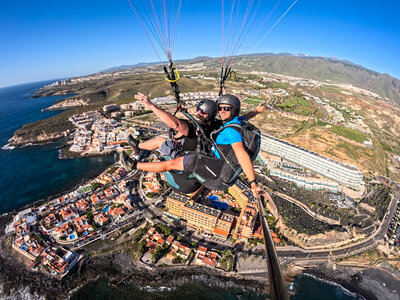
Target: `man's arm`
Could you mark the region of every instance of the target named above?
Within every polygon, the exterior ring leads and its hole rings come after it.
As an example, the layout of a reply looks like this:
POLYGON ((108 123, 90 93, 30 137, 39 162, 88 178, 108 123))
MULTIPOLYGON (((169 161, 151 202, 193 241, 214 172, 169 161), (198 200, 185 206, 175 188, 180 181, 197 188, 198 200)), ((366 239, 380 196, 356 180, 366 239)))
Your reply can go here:
POLYGON ((267 108, 263 105, 261 104, 254 109, 254 110, 249 112, 242 116, 246 118, 246 120, 250 120, 252 118, 256 116, 260 113, 264 112, 266 109, 267 108))
POLYGON ((255 181, 255 174, 253 166, 250 158, 244 147, 244 146, 243 142, 237 142, 232 144, 232 147, 234 151, 239 163, 243 170, 249 182, 253 182, 251 184, 251 188, 254 196, 257 197, 260 192, 261 192, 261 188, 257 186, 257 184, 255 181))
POLYGON ((181 120, 169 113, 158 107, 152 103, 151 102, 147 96, 141 93, 136 94, 134 98, 144 105, 146 109, 151 110, 159 117, 162 122, 166 123, 167 126, 177 131, 182 135, 187 136, 189 132, 189 128, 187 123, 185 121, 181 120))

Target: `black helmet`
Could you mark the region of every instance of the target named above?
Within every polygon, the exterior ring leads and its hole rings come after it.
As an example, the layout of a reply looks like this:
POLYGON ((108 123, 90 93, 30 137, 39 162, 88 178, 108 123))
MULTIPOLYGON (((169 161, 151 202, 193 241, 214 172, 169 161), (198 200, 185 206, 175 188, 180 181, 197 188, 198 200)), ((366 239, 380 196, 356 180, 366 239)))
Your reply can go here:
POLYGON ((223 104, 227 104, 232 106, 232 111, 231 118, 233 118, 239 115, 240 111, 241 102, 240 102, 239 98, 231 94, 227 94, 219 97, 217 101, 217 105, 223 104))
POLYGON ((206 120, 207 121, 213 120, 216 117, 217 113, 217 105, 215 101, 208 99, 204 99, 200 101, 197 106, 197 111, 201 110, 205 113, 208 113, 208 117, 207 115, 206 120))

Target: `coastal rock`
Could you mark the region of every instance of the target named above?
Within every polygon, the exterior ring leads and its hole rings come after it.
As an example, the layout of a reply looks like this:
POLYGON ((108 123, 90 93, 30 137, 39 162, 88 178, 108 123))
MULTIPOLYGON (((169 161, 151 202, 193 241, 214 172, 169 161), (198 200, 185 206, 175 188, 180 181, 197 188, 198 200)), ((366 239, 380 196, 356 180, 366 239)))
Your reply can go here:
POLYGON ((77 98, 66 98, 68 99, 63 99, 56 102, 51 106, 45 109, 46 110, 53 110, 66 109, 83 106, 88 105, 88 101, 83 99, 77 98))
POLYGON ((9 145, 12 146, 23 146, 29 144, 36 144, 45 143, 49 142, 54 141, 64 136, 64 134, 62 133, 56 133, 48 134, 43 131, 38 135, 28 135, 24 133, 21 134, 21 133, 17 131, 11 139, 9 145))

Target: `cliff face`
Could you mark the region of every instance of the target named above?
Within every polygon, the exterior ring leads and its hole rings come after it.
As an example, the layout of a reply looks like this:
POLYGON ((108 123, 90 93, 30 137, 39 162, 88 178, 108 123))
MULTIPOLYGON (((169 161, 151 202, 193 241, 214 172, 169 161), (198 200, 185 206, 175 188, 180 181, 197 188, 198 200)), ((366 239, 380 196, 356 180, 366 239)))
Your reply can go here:
POLYGON ((82 99, 77 98, 74 98, 70 99, 66 99, 62 101, 59 101, 44 110, 50 110, 67 109, 82 106, 88 105, 88 102, 82 99))
POLYGON ((43 131, 38 135, 32 135, 24 133, 19 132, 17 131, 11 139, 10 141, 10 145, 13 146, 22 146, 28 144, 35 144, 44 143, 56 140, 60 138, 65 134, 61 133, 55 133, 47 134, 43 131))

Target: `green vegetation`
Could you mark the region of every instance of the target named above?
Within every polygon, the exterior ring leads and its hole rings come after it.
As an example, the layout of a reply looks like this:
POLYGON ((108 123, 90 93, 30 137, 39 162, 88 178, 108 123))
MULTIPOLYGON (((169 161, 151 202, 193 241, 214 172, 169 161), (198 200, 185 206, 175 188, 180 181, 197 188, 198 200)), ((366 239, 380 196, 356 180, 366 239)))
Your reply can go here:
POLYGON ((154 198, 159 195, 157 194, 159 193, 154 192, 150 192, 146 194, 146 197, 153 199, 154 198))
POLYGON ((306 121, 304 120, 299 124, 294 126, 295 130, 294 134, 298 134, 304 131, 305 130, 313 128, 315 125, 315 120, 310 120, 306 121))
POLYGON ((332 125, 331 130, 333 132, 336 134, 355 141, 361 143, 362 143, 367 140, 368 140, 367 135, 364 133, 353 129, 341 126, 336 125, 332 125))
POLYGON ((88 210, 86 214, 87 219, 89 224, 94 224, 94 218, 92 210, 88 210))
POLYGON ((230 272, 233 270, 234 260, 234 255, 233 255, 231 250, 229 249, 227 249, 222 252, 222 257, 219 262, 220 262, 221 266, 225 271, 230 272))
POLYGON ((382 220, 389 204, 391 199, 391 189, 388 187, 384 185, 380 184, 377 184, 369 186, 369 189, 373 190, 372 196, 371 194, 370 197, 362 199, 362 201, 375 208, 375 213, 374 211, 373 218, 376 220, 382 220))
POLYGON ((180 264, 185 263, 185 261, 182 257, 178 256, 177 256, 173 258, 172 263, 175 264, 180 264))
POLYGON ((334 93, 340 93, 340 89, 336 87, 332 86, 324 85, 321 88, 320 86, 320 90, 327 92, 334 93))
POLYGON ((265 84, 265 87, 268 88, 287 88, 288 84, 284 83, 269 82, 265 84))
POLYGON ((246 103, 251 104, 255 104, 257 105, 264 102, 266 100, 263 100, 265 99, 261 100, 247 99, 243 101, 246 103))
POLYGON ((172 230, 172 229, 161 223, 160 223, 156 225, 156 228, 157 232, 162 232, 165 236, 169 236, 171 234, 172 230))
POLYGON ((281 104, 277 105, 277 106, 286 111, 291 111, 298 114, 305 115, 313 115, 314 111, 313 105, 309 102, 309 101, 297 96, 295 96, 291 99, 287 100, 281 104))
POLYGON ((147 232, 149 228, 149 225, 146 225, 146 226, 138 230, 133 239, 135 243, 136 242, 139 242, 142 238, 147 232))
POLYGON ((142 242, 137 243, 137 242, 133 244, 133 249, 135 254, 135 258, 138 259, 145 253, 147 249, 146 246, 146 241, 144 240, 140 241, 142 242))
POLYGON ((96 182, 92 182, 91 185, 93 190, 96 190, 104 185, 100 184, 102 183, 96 182))
POLYGON ((387 152, 393 153, 392 147, 386 143, 384 142, 380 142, 381 145, 383 150, 387 152))
POLYGON ((323 127, 329 124, 329 123, 318 120, 316 124, 317 125, 323 127))
POLYGON ((164 244, 162 247, 160 246, 157 247, 155 252, 152 255, 152 259, 154 265, 160 258, 161 258, 166 255, 168 251, 170 246, 168 244, 164 244))

